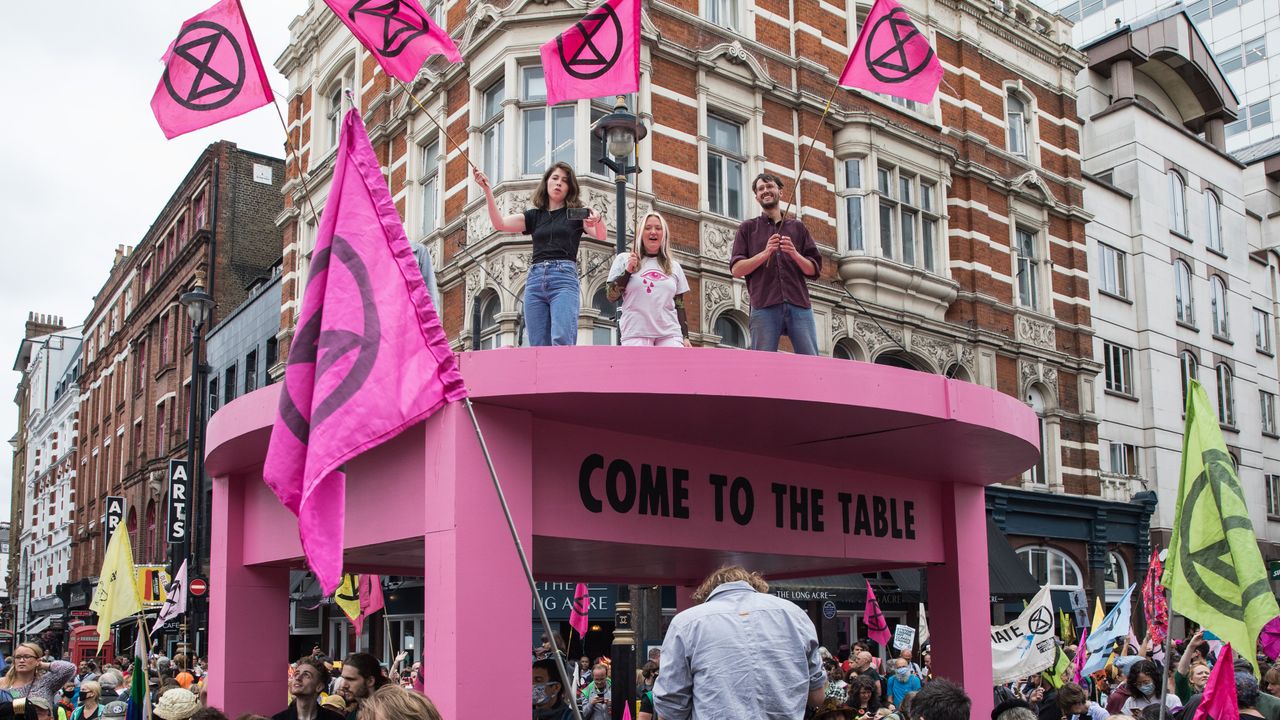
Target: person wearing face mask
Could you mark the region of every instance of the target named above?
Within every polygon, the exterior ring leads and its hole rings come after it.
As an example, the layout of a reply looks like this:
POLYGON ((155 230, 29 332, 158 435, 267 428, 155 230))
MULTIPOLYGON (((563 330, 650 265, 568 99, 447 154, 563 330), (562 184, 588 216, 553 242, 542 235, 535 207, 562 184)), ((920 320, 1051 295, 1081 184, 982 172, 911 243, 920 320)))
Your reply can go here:
POLYGON ((1058 689, 1057 702, 1063 720, 1105 720, 1110 716, 1105 709, 1096 703, 1089 700, 1085 691, 1081 686, 1073 682, 1066 682, 1058 689))
POLYGON ((688 326, 683 300, 689 286, 682 267, 672 256, 669 246, 669 237, 666 219, 658 212, 650 212, 645 217, 631 252, 617 255, 609 272, 607 296, 612 302, 622 298, 621 334, 622 346, 689 347, 688 326))
POLYGON ((564 699, 563 687, 559 679, 559 673, 554 659, 543 659, 532 663, 532 720, 572 720, 574 716, 573 709, 564 699))
MULTIPOLYGON (((1130 667, 1126 681, 1130 696, 1121 707, 1120 714, 1135 716, 1144 708, 1150 705, 1159 703, 1161 694, 1158 683, 1161 673, 1158 666, 1150 660, 1139 660, 1130 667)), ((1166 698, 1166 705, 1171 709, 1176 709, 1182 706, 1176 694, 1170 692, 1166 698)))
POLYGON ((579 705, 583 720, 608 720, 612 717, 611 704, 611 682, 608 676, 608 668, 602 664, 597 664, 593 669, 593 680, 581 693, 579 697, 579 705))
POLYGON ((906 660, 898 657, 894 662, 894 672, 889 678, 887 684, 887 694, 893 705, 897 706, 901 704, 902 700, 908 693, 920 690, 922 686, 920 678, 912 674, 906 660))
POLYGON ((519 214, 503 215, 498 207, 487 177, 478 168, 473 175, 485 195, 490 219, 497 232, 530 234, 532 241, 532 254, 523 301, 529 346, 576 345, 580 304, 580 288, 577 259, 580 240, 587 230, 599 241, 605 241, 607 229, 600 215, 593 210, 584 211, 585 217, 575 216, 582 208, 576 175, 568 163, 560 162, 549 166, 532 196, 532 207, 519 214))

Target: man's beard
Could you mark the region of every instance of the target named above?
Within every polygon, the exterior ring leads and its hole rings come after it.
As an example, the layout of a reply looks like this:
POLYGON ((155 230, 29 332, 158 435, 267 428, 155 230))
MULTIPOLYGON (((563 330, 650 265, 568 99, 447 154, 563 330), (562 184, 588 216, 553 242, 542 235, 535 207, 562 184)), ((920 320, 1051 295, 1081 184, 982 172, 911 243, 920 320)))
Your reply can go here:
POLYGON ((779 204, 778 198, 774 197, 771 201, 761 201, 760 203, 762 208, 766 210, 772 210, 777 208, 779 204))

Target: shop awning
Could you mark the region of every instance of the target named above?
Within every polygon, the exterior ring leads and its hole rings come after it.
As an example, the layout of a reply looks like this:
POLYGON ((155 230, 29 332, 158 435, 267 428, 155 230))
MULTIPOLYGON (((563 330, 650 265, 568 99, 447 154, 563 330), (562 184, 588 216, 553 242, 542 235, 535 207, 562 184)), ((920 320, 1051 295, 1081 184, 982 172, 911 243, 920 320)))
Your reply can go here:
POLYGON ((1027 570, 1026 563, 1017 556, 1005 536, 988 516, 986 521, 987 535, 990 594, 995 601, 1003 601, 1033 597, 1039 590, 1040 586, 1027 570))
POLYGON ((50 624, 54 619, 55 615, 49 615, 38 618, 30 623, 24 628, 23 633, 27 635, 32 635, 40 633, 47 629, 50 624))

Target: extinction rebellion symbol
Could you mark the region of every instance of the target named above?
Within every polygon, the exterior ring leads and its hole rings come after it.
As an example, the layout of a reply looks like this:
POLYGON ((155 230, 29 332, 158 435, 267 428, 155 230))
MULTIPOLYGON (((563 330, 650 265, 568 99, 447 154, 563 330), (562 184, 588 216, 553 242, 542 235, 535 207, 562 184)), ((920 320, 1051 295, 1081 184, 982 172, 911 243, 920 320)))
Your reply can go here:
POLYGON ((589 14, 576 24, 581 44, 566 57, 565 36, 572 33, 565 33, 556 38, 560 62, 567 73, 578 79, 589 80, 602 76, 614 66, 620 57, 623 46, 623 29, 621 21, 610 4, 604 4, 589 14))
POLYGON ((166 66, 163 80, 168 93, 177 104, 194 111, 209 111, 225 106, 236 98, 243 87, 245 79, 245 59, 242 49, 233 34, 225 27, 209 21, 197 21, 186 26, 175 42, 172 56, 166 66), (174 65, 184 61, 196 70, 189 88, 179 90, 173 86, 171 74, 174 65), (225 72, 233 67, 233 72, 225 72))
POLYGON ((908 56, 909 43, 920 34, 903 8, 898 7, 881 17, 871 29, 864 51, 866 65, 873 76, 880 82, 894 84, 908 81, 925 69, 933 58, 933 49, 926 44, 927 51, 913 63, 908 56), (883 33, 890 33, 891 39, 887 36, 883 33))
POLYGON ((382 21, 381 47, 376 51, 383 56, 389 58, 398 56, 413 40, 426 34, 428 26, 427 19, 421 15, 413 3, 406 3, 399 0, 360 0, 349 10, 348 17, 354 22, 359 22, 356 16, 361 13, 382 21))

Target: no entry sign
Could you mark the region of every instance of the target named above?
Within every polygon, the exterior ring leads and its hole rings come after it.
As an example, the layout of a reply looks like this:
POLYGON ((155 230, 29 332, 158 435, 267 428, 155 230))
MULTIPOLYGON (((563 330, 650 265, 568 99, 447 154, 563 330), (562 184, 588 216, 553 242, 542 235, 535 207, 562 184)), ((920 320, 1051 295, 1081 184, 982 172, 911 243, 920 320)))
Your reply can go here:
POLYGON ((202 596, 206 594, 208 589, 207 582, 201 578, 195 578, 189 581, 189 591, 192 596, 202 596))

